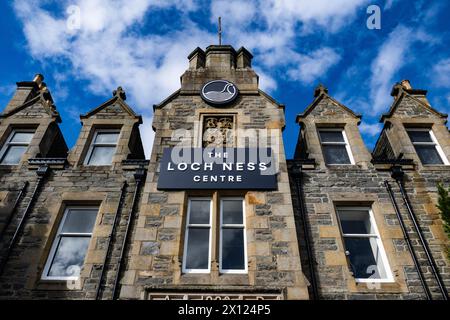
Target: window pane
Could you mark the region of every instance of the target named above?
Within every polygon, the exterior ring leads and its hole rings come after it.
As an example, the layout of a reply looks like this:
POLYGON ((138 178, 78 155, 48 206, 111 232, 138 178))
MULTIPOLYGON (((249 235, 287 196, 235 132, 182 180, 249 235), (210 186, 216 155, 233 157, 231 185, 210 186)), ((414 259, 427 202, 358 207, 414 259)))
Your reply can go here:
POLYGON ((424 164, 443 164, 443 162, 440 156, 437 151, 435 146, 417 145, 415 145, 415 148, 420 159, 423 165, 424 164))
POLYGON ((32 138, 34 133, 32 132, 15 132, 11 140, 11 142, 20 143, 28 143, 30 142, 32 138))
POLYGON ((210 220, 210 200, 191 200, 190 203, 190 218, 189 223, 192 224, 209 224, 210 220))
POLYGON ((97 214, 97 210, 75 209, 69 209, 62 229, 62 233, 91 233, 93 229, 95 222, 97 214))
POLYGON ((243 224, 243 201, 241 200, 223 200, 222 203, 223 224, 243 224))
POLYGON ((325 160, 327 164, 351 164, 350 159, 345 146, 343 145, 322 145, 323 148, 325 160))
POLYGON ((89 164, 98 165, 109 165, 112 163, 112 159, 114 155, 115 151, 115 147, 100 147, 96 146, 98 147, 94 147, 89 161, 89 164))
POLYGON ((370 217, 368 211, 362 210, 346 210, 338 209, 339 218, 341 223, 342 230, 344 234, 372 234, 376 232, 372 229, 370 221, 370 217))
POLYGON ((48 276, 58 276, 62 277, 73 276, 79 276, 80 270, 84 262, 84 260, 90 241, 90 237, 65 237, 61 237, 53 259, 52 263, 49 269, 48 276))
POLYGON ((321 140, 323 142, 345 142, 342 132, 343 131, 319 131, 321 140))
POLYGON ((379 265, 382 266, 382 265, 375 239, 371 240, 370 238, 348 238, 344 238, 346 250, 350 253, 349 257, 351 265, 352 270, 355 278, 364 279, 370 278, 375 279, 380 278, 385 274, 380 272, 379 265))
POLYGON ((409 135, 412 142, 433 142, 430 135, 428 131, 407 131, 409 135))
POLYGON ((96 137, 95 143, 101 143, 116 144, 118 139, 119 133, 115 132, 100 132, 102 133, 98 133, 96 137))
POLYGON ((186 253, 186 257, 185 268, 190 269, 208 269, 209 257, 209 228, 188 228, 188 240, 186 253))
POLYGON ((4 164, 17 164, 19 163, 21 158, 27 149, 29 147, 25 146, 9 146, 6 151, 1 163, 4 164))
POLYGON ((222 231, 222 269, 227 270, 245 270, 244 245, 244 229, 239 228, 223 228, 222 231))

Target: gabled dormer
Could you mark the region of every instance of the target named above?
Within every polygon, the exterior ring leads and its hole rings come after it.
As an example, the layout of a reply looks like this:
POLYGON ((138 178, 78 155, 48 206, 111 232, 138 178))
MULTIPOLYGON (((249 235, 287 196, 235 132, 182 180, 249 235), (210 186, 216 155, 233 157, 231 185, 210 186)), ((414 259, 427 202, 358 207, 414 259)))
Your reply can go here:
POLYGON ((395 84, 392 90, 391 95, 395 98, 389 112, 382 115, 381 121, 385 125, 373 152, 375 160, 392 159, 396 159, 401 158, 407 160, 413 160, 419 169, 425 168, 440 167, 450 165, 450 135, 446 125, 447 119, 447 115, 440 112, 432 107, 427 98, 427 91, 420 89, 414 89, 408 80, 404 80, 399 83, 395 84))
POLYGON ((85 114, 80 116, 82 128, 76 144, 69 153, 69 162, 75 166, 89 166, 95 168, 101 167, 116 168, 126 159, 137 159, 141 160, 145 159, 144 152, 139 130, 139 126, 142 122, 141 116, 136 114, 126 102, 126 95, 122 88, 118 87, 113 93, 113 97, 99 106, 85 114))
POLYGON ((60 117, 53 100, 51 94, 46 85, 43 81, 44 77, 38 73, 32 81, 28 81, 18 82, 16 92, 0 116, 0 166, 9 168, 26 164, 30 158, 65 158, 67 155, 67 146, 58 125, 61 121, 60 117))
POLYGON ((354 165, 366 167, 370 161, 370 155, 363 141, 358 128, 361 119, 361 115, 355 113, 350 109, 329 95, 326 87, 319 85, 315 90, 314 95, 315 99, 296 119, 301 128, 295 154, 295 159, 315 159, 316 163, 322 168, 329 167, 350 166, 354 165))

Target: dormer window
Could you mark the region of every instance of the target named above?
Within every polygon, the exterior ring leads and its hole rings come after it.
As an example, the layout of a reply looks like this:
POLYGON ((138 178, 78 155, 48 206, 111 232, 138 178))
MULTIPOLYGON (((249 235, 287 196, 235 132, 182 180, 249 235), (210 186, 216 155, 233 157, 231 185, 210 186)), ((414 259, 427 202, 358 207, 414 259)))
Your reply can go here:
POLYGON ((350 147, 344 130, 343 128, 319 128, 319 136, 322 148, 325 161, 327 165, 339 165, 354 164, 354 162, 350 147))
POLYGON ((86 158, 86 165, 111 165, 113 157, 116 151, 117 143, 120 132, 120 130, 108 130, 97 130, 94 135, 89 151, 86 158))
POLYGON ((423 165, 443 165, 441 164, 450 165, 442 149, 438 143, 434 135, 432 130, 427 128, 408 128, 407 131, 413 145, 423 165))
POLYGON ((12 131, 6 142, 3 147, 0 153, 0 163, 6 165, 18 165, 23 155, 27 150, 34 134, 34 130, 17 129, 12 131))

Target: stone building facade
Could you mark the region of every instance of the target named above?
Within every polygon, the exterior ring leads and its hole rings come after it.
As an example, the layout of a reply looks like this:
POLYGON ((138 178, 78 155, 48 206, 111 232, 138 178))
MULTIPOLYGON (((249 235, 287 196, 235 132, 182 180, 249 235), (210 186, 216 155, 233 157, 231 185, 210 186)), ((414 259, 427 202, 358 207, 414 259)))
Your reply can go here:
POLYGON ((427 292, 434 299, 442 299, 450 283, 449 264, 445 254, 448 243, 437 208, 437 183, 450 184, 450 168, 447 163, 450 156, 450 134, 445 124, 447 116, 432 108, 426 97, 426 91, 413 89, 407 80, 395 85, 392 92, 394 101, 388 113, 381 117, 384 126, 372 154, 367 149, 363 142, 358 127, 361 117, 329 95, 327 89, 322 86, 316 88, 313 102, 296 118, 300 126, 300 133, 294 159, 288 161, 293 197, 294 210, 298 226, 303 267, 311 284, 310 291, 316 299, 427 299, 427 292), (373 259, 377 270, 360 270, 369 259, 373 259), (416 132, 427 144, 422 151, 420 145, 413 145, 416 132), (361 220, 365 222, 367 230, 355 224, 361 220), (403 232, 400 219, 405 224, 406 236, 403 232), (414 218, 420 230, 414 228, 414 218), (427 248, 432 259, 427 259, 427 248), (405 200, 402 195, 400 187, 404 190, 405 200), (419 154, 424 154, 424 159, 419 158, 419 154), (415 264, 413 254, 418 258, 415 264), (407 247, 410 242, 412 251, 407 247), (424 242, 419 241, 422 235, 424 242))
POLYGON ((316 88, 314 102, 297 116, 300 132, 294 159, 286 160, 282 134, 285 124, 284 107, 258 88, 258 75, 251 69, 252 55, 244 48, 236 50, 230 46, 209 46, 205 51, 197 47, 189 56, 189 67, 181 77, 181 88, 153 108, 155 138, 150 160, 145 159, 139 129, 142 120, 126 102, 126 94, 119 86, 109 100, 81 116, 82 128, 76 143, 69 151, 58 125, 62 121, 41 74, 31 81, 17 83, 17 90, 0 117, 0 299, 409 299, 442 298, 442 291, 450 285, 449 264, 444 252, 448 243, 436 206, 436 183, 450 184, 450 138, 445 116, 430 106, 424 90, 413 89, 406 80, 393 88, 394 104, 381 120, 384 127, 372 154, 366 149, 358 129, 361 117, 331 97, 323 85, 316 88), (165 159, 167 151, 177 148, 188 150, 271 150, 270 161, 276 170, 272 184, 262 185, 272 177, 247 178, 266 169, 259 159, 242 170, 236 161, 233 173, 248 179, 252 187, 239 188, 240 178, 219 182, 206 173, 207 184, 196 175, 190 187, 182 187, 188 171, 201 172, 200 165, 175 169, 165 159), (213 92, 211 100, 234 96, 228 103, 215 104, 208 100, 205 87, 216 80, 225 80, 226 87, 213 92), (180 175, 167 177, 171 170, 182 170, 180 175), (416 221, 421 230, 413 228, 416 221), (402 232, 402 221, 407 235, 402 232))

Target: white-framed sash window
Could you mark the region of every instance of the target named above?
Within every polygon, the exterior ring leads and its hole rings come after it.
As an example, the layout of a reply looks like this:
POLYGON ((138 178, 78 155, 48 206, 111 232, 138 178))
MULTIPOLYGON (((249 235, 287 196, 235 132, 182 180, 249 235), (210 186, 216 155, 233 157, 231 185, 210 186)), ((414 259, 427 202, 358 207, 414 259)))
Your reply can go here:
POLYGON ((212 199, 201 197, 193 197, 188 199, 188 210, 187 214, 185 238, 182 271, 185 273, 209 273, 211 269, 212 227, 212 213, 213 209, 212 204, 212 199))
POLYGON ((388 261, 373 215, 372 209, 367 207, 337 207, 337 212, 347 257, 354 277, 357 282, 394 282, 393 277, 389 266, 388 261))
POLYGON ((98 211, 98 207, 90 207, 72 206, 66 208, 62 219, 59 226, 43 271, 42 279, 47 280, 75 280, 79 277, 92 236, 92 232, 94 227, 98 211))
POLYGON ((117 144, 120 132, 120 129, 99 129, 95 131, 88 153, 85 160, 85 165, 112 165, 112 159, 116 152, 117 144))
POLYGON ((243 198, 235 197, 225 197, 220 199, 220 232, 219 271, 222 273, 247 273, 247 251, 246 240, 245 217, 245 203, 243 198))
POLYGON ((319 128, 318 130, 320 142, 321 144, 324 158, 327 165, 346 165, 355 163, 347 137, 343 128, 319 128))
POLYGON ((423 165, 450 165, 450 164, 447 158, 439 144, 432 130, 428 128, 407 128, 406 130, 415 149, 417 154, 421 161, 423 165))
POLYGON ((0 152, 0 164, 15 165, 19 163, 23 155, 27 150, 34 134, 35 130, 33 129, 14 129, 10 134, 7 139, 0 152))

